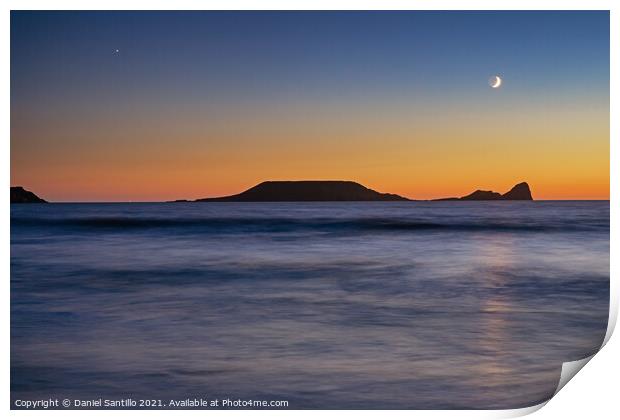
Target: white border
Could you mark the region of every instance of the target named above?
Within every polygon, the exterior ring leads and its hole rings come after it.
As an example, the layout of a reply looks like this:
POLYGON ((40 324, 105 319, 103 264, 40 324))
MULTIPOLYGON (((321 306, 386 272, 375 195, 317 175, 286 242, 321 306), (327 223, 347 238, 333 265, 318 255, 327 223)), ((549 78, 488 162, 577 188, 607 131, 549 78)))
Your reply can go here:
MULTIPOLYGON (((6 169, 1 173, 6 185, 10 183, 10 65, 10 10, 47 10, 52 9, 77 10, 172 10, 176 9, 195 10, 258 10, 353 10, 360 9, 417 10, 611 10, 611 94, 610 115, 620 115, 617 111, 618 85, 616 77, 619 68, 617 47, 620 36, 618 29, 620 22, 620 2, 608 0, 575 1, 539 0, 504 1, 476 0, 387 0, 381 1, 359 0, 314 0, 310 1, 244 0, 213 1, 181 0, 170 1, 100 0, 85 1, 69 0, 45 1, 41 0, 3 1, 4 9, 0 34, 3 64, 0 70, 2 75, 2 126, 5 140, 0 152, 1 159, 6 169)), ((146 412, 110 411, 91 411, 87 413, 76 411, 11 411, 9 415, 24 418, 31 418, 43 415, 53 418, 98 418, 147 416, 154 419, 177 417, 203 418, 208 415, 223 418, 238 418, 250 416, 263 419, 332 417, 351 416, 362 418, 375 418, 384 415, 397 418, 441 419, 446 418, 504 418, 524 415, 536 411, 546 404, 515 410, 463 411, 310 411, 150 411, 146 412)), ((594 418, 608 418, 618 411, 616 389, 619 364, 614 354, 620 354, 618 339, 613 339, 605 346, 605 350, 583 369, 579 380, 573 381, 548 403, 548 407, 534 414, 539 418, 553 418, 580 419, 587 415, 594 418)), ((10 335, 9 312, 10 302, 9 279, 10 244, 9 233, 10 204, 6 201, 1 207, 3 222, 1 249, 4 263, 2 279, 6 279, 2 292, 4 305, 0 333, 2 338, 4 357, 1 369, 4 410, 9 410, 10 404, 9 358, 10 352, 9 339, 10 335)), ((618 310, 618 289, 617 282, 618 264, 613 257, 618 255, 618 226, 615 222, 618 211, 617 189, 618 183, 618 149, 614 143, 618 138, 618 124, 612 117, 610 123, 611 207, 611 298, 610 323, 606 338, 606 344, 615 326, 618 310)))

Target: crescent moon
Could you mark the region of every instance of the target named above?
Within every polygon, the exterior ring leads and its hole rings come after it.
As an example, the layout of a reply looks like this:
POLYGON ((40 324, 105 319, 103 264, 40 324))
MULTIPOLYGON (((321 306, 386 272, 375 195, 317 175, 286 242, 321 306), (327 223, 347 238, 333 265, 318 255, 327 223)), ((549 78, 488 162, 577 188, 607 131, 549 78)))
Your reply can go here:
POLYGON ((495 80, 491 86, 492 88, 496 88, 500 87, 502 83, 502 79, 498 76, 495 76, 495 80))

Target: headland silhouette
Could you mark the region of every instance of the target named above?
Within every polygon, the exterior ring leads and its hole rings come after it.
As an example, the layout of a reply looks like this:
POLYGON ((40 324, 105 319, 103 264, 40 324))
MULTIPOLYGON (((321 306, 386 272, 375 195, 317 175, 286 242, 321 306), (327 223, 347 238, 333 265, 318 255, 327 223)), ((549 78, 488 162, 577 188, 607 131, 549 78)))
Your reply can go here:
MULTIPOLYGON (((173 202, 297 202, 320 201, 328 202, 349 201, 417 201, 396 194, 379 192, 352 181, 326 181, 304 180, 302 181, 266 181, 238 194, 228 196, 204 198, 193 200, 180 199, 173 202)), ((492 191, 477 190, 467 196, 435 199, 429 201, 485 201, 508 200, 533 200, 529 185, 525 182, 520 182, 509 191, 503 194, 492 191)), ((11 187, 11 203, 47 203, 47 201, 20 186, 11 187)))

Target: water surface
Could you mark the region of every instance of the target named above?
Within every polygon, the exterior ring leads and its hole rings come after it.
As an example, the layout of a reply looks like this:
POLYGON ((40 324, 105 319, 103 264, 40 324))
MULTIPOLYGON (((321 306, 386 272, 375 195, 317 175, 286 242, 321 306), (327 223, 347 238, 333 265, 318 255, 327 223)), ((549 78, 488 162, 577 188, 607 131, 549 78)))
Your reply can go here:
POLYGON ((520 408, 547 400, 556 389, 562 362, 586 357, 598 349, 606 332, 609 300, 609 202, 534 202, 276 203, 59 204, 11 205, 11 398, 233 398, 289 401, 289 408, 383 408, 387 409, 520 408))

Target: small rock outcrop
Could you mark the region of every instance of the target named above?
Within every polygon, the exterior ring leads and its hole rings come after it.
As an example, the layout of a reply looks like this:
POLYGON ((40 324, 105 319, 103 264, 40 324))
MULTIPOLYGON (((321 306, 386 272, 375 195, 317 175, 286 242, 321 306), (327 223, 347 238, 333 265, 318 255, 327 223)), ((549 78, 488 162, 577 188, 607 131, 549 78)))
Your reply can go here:
POLYGON ((529 186, 526 182, 521 182, 513 187, 512 189, 504 194, 502 194, 492 191, 477 190, 471 194, 458 198, 446 198, 435 200, 438 201, 454 201, 461 200, 472 201, 495 200, 533 200, 529 186))
POLYGON ((476 190, 476 191, 466 196, 460 198, 460 200, 496 200, 501 199, 502 195, 496 192, 492 191, 476 190))
POLYGON ((39 197, 30 191, 26 190, 22 186, 10 187, 10 195, 11 203, 47 203, 47 201, 39 197))
POLYGON ((526 182, 521 182, 513 187, 510 191, 502 195, 502 199, 507 200, 533 200, 531 192, 529 186, 526 182))

